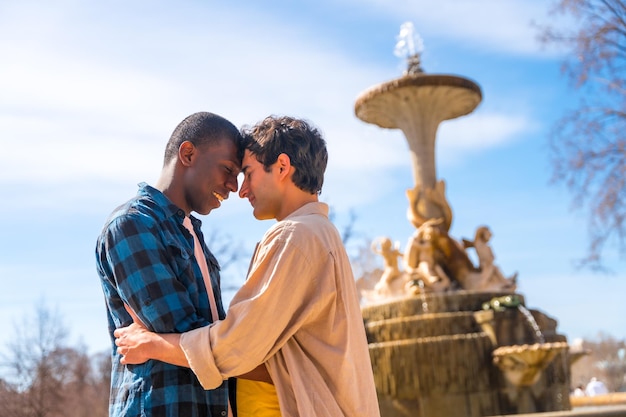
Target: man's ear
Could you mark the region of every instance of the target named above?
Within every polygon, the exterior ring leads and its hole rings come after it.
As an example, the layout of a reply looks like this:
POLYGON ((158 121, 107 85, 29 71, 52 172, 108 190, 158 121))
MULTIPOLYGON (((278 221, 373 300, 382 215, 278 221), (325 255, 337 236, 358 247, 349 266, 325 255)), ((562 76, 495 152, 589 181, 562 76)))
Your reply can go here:
POLYGON ((287 154, 283 153, 281 153, 278 157, 276 163, 278 167, 279 171, 279 176, 282 180, 282 178, 286 178, 290 174, 292 166, 291 163, 290 158, 287 154))
POLYGON ((181 162, 185 167, 191 165, 194 153, 195 153, 195 146, 189 141, 183 141, 179 147, 178 153, 178 157, 181 162))

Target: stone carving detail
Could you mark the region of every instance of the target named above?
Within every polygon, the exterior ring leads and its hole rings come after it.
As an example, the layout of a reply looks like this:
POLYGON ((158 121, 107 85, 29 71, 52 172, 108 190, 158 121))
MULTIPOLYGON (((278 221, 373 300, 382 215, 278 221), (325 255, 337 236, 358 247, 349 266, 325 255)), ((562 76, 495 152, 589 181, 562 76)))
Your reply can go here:
POLYGON ((493 351, 493 362, 501 369, 508 381, 516 387, 533 386, 539 379, 542 372, 560 352, 567 350, 569 346, 564 342, 548 343, 528 345, 501 346, 493 351))
POLYGON ((480 278, 478 286, 482 289, 498 289, 514 291, 516 287, 517 272, 509 278, 505 278, 498 266, 494 264, 495 257, 489 243, 492 236, 491 230, 486 226, 481 226, 476 229, 474 241, 463 239, 464 248, 474 248, 479 261, 480 278))
POLYGON ((401 272, 398 265, 398 259, 404 256, 399 250, 399 242, 393 247, 392 242, 388 237, 382 237, 373 241, 371 247, 373 252, 382 256, 384 260, 384 269, 380 278, 374 289, 377 294, 381 296, 392 296, 398 291, 394 291, 392 284, 395 280, 401 276, 401 272))
POLYGON ((389 296, 414 295, 424 292, 441 292, 453 290, 490 291, 514 291, 516 287, 517 273, 508 278, 503 275, 500 269, 495 263, 495 258, 490 243, 492 233, 486 225, 478 227, 473 240, 464 239, 460 242, 451 237, 445 228, 449 221, 440 218, 423 221, 408 240, 404 253, 401 252, 398 243, 393 247, 389 237, 380 237, 372 243, 372 251, 383 256, 385 267, 374 289, 377 299, 389 296), (474 265, 467 252, 468 248, 473 248, 478 258, 478 266, 474 265), (400 270, 397 259, 402 257, 404 270, 400 270))
POLYGON ((406 287, 409 293, 414 294, 418 293, 424 289, 437 292, 444 291, 450 287, 450 280, 438 261, 437 250, 437 240, 440 238, 441 232, 438 226, 441 222, 440 220, 428 220, 423 223, 409 239, 405 253, 404 262, 406 273, 406 287))
POLYGON ((446 232, 450 229, 452 218, 452 212, 445 196, 445 184, 444 180, 439 180, 433 188, 425 187, 421 187, 417 185, 412 189, 407 189, 406 194, 409 201, 409 206, 407 212, 407 217, 412 225, 417 229, 428 220, 432 218, 428 214, 424 213, 428 207, 437 209, 441 215, 440 221, 440 225, 446 232))

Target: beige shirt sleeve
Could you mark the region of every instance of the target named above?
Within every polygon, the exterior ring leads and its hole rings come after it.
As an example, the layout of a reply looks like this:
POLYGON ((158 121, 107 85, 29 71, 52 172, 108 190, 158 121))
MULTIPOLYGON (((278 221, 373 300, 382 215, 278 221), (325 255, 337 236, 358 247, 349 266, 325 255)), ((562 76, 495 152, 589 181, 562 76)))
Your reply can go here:
POLYGON ((223 378, 213 359, 210 346, 210 327, 202 327, 182 334, 180 340, 179 344, 187 359, 190 367, 196 375, 203 388, 207 389, 212 389, 216 388, 222 384, 223 378))
POLYGON ((280 349, 295 332, 313 315, 318 314, 323 307, 325 295, 335 292, 321 289, 315 272, 324 268, 324 260, 310 254, 298 243, 307 241, 293 238, 299 234, 291 222, 280 222, 269 230, 261 243, 247 280, 232 300, 225 319, 212 325, 183 334, 180 345, 188 359, 191 368, 205 388, 214 388, 227 378, 248 372, 265 361, 280 349))

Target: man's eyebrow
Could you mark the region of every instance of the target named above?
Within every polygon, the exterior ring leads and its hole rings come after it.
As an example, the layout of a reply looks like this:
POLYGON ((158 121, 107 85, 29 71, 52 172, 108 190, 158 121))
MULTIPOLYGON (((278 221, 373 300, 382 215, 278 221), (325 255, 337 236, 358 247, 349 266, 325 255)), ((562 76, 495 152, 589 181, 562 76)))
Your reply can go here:
POLYGON ((226 161, 224 164, 224 166, 228 169, 233 172, 240 172, 241 169, 239 164, 235 163, 231 161, 226 161))

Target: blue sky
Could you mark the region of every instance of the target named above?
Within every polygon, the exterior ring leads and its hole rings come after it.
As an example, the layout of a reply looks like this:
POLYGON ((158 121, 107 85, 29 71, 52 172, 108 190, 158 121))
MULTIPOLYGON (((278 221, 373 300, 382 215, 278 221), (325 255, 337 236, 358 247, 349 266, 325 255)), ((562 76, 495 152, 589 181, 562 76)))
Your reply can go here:
MULTIPOLYGON (((405 215, 407 206, 404 190, 413 186, 408 146, 402 133, 363 123, 354 114, 354 102, 365 89, 400 76, 406 64, 392 53, 401 23, 411 21, 424 41, 423 66, 428 73, 456 74, 474 80, 482 89, 483 101, 471 115, 442 123, 437 138, 437 175, 447 181, 447 197, 454 214, 451 235, 457 238, 472 237, 476 227, 485 224, 492 229, 495 258, 506 276, 519 271, 519 289, 530 309, 539 309, 559 321, 558 330, 570 339, 595 337, 600 331, 619 338, 626 338, 625 267, 613 252, 606 255, 615 275, 596 275, 574 267, 573 260, 585 255, 587 234, 585 213, 571 211, 570 196, 563 187, 551 185, 546 142, 549 130, 576 98, 559 71, 562 56, 539 45, 531 21, 548 22, 548 2, 535 0, 438 1, 384 1, 380 0, 232 2, 204 1, 11 1, 0 0, 0 185, 3 197, 0 220, 0 329, 0 349, 8 342, 24 316, 32 316, 39 302, 59 311, 70 331, 70 340, 85 343, 92 353, 109 348, 103 299, 94 265, 94 242, 111 209, 134 195, 139 181, 154 183, 159 174, 164 146, 176 124, 195 111, 214 111, 240 125, 253 123, 270 114, 286 114, 306 118, 325 132, 330 158, 322 200, 330 203, 339 229, 348 223, 351 211, 356 215, 356 238, 351 242, 351 253, 365 240, 387 235, 403 247, 413 230, 405 215)), ((231 236, 248 253, 271 223, 254 221, 248 203, 233 195, 220 209, 202 218, 205 230, 231 236)), ((236 286, 243 282, 246 264, 224 270, 225 285, 236 286)))

